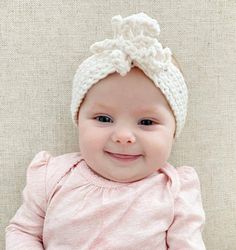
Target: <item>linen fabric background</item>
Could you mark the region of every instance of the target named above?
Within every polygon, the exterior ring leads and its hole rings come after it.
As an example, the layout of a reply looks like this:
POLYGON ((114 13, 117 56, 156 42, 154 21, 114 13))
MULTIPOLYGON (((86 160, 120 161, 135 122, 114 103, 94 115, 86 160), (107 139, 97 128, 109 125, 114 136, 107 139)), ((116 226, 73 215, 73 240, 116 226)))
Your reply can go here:
POLYGON ((173 51, 183 70, 189 91, 189 100, 187 122, 173 149, 169 162, 175 166, 186 165, 195 167, 201 181, 203 205, 206 213, 206 222, 203 237, 208 250, 234 250, 236 245, 236 111, 236 9, 236 1, 211 0, 155 1, 129 0, 119 1, 115 0, 101 1, 57 0, 53 1, 43 0, 0 0, 0 104, 0 189, 0 225, 1 229, 0 248, 4 249, 4 229, 22 202, 22 193, 26 180, 26 169, 36 153, 43 149, 55 155, 78 151, 78 136, 71 119, 70 108, 72 81, 75 72, 80 62, 90 55, 89 46, 96 41, 112 37, 110 21, 112 16, 119 14, 124 17, 134 13, 143 12, 158 20, 161 30, 159 39, 163 45, 168 47, 173 51))

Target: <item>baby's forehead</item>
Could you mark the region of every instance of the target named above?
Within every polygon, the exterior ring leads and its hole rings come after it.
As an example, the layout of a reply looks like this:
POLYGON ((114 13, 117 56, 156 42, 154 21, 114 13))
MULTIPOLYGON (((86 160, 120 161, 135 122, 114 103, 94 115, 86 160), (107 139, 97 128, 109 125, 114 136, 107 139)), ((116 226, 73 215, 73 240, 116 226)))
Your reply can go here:
MULTIPOLYGON (((165 110, 162 105, 155 105, 149 104, 151 105, 145 105, 141 103, 135 103, 135 105, 129 105, 125 107, 125 111, 129 111, 131 115, 132 114, 146 113, 151 114, 157 114, 161 112, 165 112, 165 110)), ((124 108, 116 103, 112 103, 100 102, 94 102, 92 108, 94 110, 99 109, 97 110, 114 111, 114 112, 124 110, 124 108)))
POLYGON ((122 112, 131 114, 136 115, 141 114, 139 113, 146 114, 159 114, 165 112, 169 110, 168 104, 164 99, 164 101, 157 98, 155 99, 151 98, 145 98, 149 96, 144 93, 142 93, 142 99, 141 96, 134 96, 131 99, 127 93, 123 95, 121 94, 122 92, 119 93, 111 93, 110 96, 105 97, 107 98, 101 98, 103 97, 98 95, 94 98, 90 98, 88 102, 88 109, 94 112, 105 112, 118 113, 122 112))
POLYGON ((149 77, 145 75, 143 71, 137 67, 133 67, 125 76, 121 76, 119 73, 115 72, 100 80, 92 86, 85 97, 86 102, 88 102, 92 107, 96 108, 100 106, 104 108, 106 107, 111 109, 112 106, 118 110, 118 108, 123 109, 143 109, 141 110, 157 109, 157 107, 165 107, 169 108, 169 105, 165 97, 160 90, 149 77))

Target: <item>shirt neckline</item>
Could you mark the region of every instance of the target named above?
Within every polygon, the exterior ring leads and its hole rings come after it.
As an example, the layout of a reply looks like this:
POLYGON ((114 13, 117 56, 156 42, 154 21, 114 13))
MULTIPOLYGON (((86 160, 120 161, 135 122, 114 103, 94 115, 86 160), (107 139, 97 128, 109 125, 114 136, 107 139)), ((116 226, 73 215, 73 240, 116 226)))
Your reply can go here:
POLYGON ((158 170, 147 177, 143 179, 133 182, 126 182, 124 183, 111 180, 105 178, 97 173, 89 167, 84 159, 83 158, 75 165, 79 164, 79 166, 80 172, 85 179, 94 185, 99 187, 110 188, 128 187, 128 186, 140 184, 140 183, 145 181, 150 178, 151 178, 155 175, 157 175, 164 171, 165 172, 169 170, 170 167, 171 169, 171 164, 167 162, 166 163, 162 168, 158 169, 158 170))
POLYGON ((79 166, 81 173, 87 180, 95 185, 100 187, 113 188, 128 186, 131 184, 133 183, 131 182, 125 182, 127 183, 118 182, 107 179, 102 176, 98 174, 88 166, 84 159, 80 162, 79 166))

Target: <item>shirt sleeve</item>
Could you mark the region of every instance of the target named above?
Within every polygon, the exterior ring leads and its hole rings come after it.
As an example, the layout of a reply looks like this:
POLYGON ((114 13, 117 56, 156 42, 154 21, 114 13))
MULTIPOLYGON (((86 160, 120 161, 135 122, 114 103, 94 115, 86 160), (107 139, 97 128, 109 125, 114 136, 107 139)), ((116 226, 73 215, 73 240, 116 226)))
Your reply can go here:
POLYGON ((35 156, 29 165, 27 171, 27 176, 26 185, 23 191, 23 202, 12 219, 10 220, 9 225, 5 228, 6 238, 6 250, 33 250, 40 250, 44 249, 42 241, 42 236, 44 219, 45 215, 46 205, 46 200, 45 181, 47 166, 50 159, 51 155, 45 151, 42 151, 35 155, 35 156))
POLYGON ((201 197, 200 184, 198 176, 194 168, 186 166, 178 167, 177 170, 179 177, 180 189, 175 198, 174 205, 174 218, 172 223, 170 227, 167 232, 167 245, 169 250, 205 250, 205 246, 202 237, 202 232, 205 221, 205 215, 202 204, 201 197))

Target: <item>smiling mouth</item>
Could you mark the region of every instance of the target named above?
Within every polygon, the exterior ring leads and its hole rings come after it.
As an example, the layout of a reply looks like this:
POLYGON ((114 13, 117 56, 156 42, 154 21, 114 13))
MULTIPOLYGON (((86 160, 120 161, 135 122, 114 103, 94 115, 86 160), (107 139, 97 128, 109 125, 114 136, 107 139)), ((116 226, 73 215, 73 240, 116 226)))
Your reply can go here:
POLYGON ((116 160, 127 161, 132 161, 138 159, 141 155, 142 154, 138 155, 131 155, 121 154, 113 153, 106 151, 105 151, 107 154, 113 158, 118 159, 116 160))

